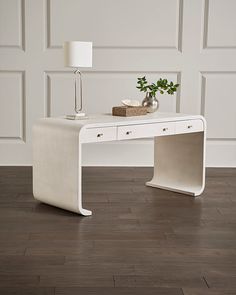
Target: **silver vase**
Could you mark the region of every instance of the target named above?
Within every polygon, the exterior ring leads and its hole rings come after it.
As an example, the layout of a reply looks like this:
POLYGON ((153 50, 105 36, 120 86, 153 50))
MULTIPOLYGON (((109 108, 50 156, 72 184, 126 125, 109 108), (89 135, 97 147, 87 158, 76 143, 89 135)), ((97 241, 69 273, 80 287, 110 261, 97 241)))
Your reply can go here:
POLYGON ((147 111, 150 113, 152 113, 158 110, 159 106, 159 102, 156 98, 156 97, 151 95, 151 93, 148 93, 147 91, 146 96, 142 102, 142 106, 143 106, 147 107, 147 111))

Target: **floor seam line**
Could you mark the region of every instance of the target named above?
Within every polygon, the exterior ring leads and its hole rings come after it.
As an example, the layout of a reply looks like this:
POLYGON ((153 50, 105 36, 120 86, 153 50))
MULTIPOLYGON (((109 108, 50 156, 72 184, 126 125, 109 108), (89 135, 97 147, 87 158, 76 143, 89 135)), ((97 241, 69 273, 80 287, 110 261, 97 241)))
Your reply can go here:
POLYGON ((206 284, 209 289, 210 287, 205 277, 204 276, 202 277, 206 284))
POLYGON ((116 287, 115 284, 115 276, 114 275, 112 276, 113 280, 114 288, 116 287))

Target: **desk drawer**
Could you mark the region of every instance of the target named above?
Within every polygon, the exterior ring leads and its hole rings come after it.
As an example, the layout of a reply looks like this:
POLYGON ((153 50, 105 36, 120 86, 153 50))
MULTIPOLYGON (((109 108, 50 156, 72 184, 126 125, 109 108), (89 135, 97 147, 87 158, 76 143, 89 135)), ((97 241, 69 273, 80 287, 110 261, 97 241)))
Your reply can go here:
POLYGON ((90 128, 86 129, 86 130, 83 137, 83 141, 84 143, 95 142, 100 142, 116 140, 116 136, 117 128, 115 127, 105 127, 103 128, 90 128))
POLYGON ((203 131, 204 127, 203 125, 203 121, 199 119, 197 120, 192 120, 182 121, 176 122, 176 134, 183 133, 190 133, 203 131))
POLYGON ((173 122, 167 122, 165 123, 158 123, 148 124, 136 125, 122 126, 118 127, 118 140, 133 139, 140 138, 144 138, 158 136, 168 135, 175 134, 175 123, 173 122))

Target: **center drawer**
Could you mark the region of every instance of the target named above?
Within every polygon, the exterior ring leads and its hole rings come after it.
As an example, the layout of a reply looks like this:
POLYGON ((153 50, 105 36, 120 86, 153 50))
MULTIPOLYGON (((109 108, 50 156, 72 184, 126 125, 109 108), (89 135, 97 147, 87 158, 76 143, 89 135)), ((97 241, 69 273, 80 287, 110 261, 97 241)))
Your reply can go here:
POLYGON ((165 135, 170 135, 175 134, 175 122, 168 122, 164 123, 154 123, 138 125, 120 126, 118 128, 117 139, 120 140, 130 139, 143 138, 158 136, 165 135))

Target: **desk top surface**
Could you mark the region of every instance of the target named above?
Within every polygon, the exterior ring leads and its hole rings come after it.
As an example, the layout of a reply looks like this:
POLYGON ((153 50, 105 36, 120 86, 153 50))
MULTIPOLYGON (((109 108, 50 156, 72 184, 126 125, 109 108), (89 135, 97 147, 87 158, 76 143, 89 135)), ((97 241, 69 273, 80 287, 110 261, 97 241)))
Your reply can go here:
POLYGON ((117 126, 126 125, 143 124, 163 122, 179 121, 184 120, 205 119, 200 115, 190 115, 178 113, 170 113, 156 112, 154 113, 150 113, 146 115, 140 116, 127 117, 113 116, 110 114, 98 114, 88 115, 88 119, 74 120, 69 120, 64 117, 60 117, 44 118, 39 120, 39 122, 49 123, 54 124, 71 126, 80 128, 84 127, 89 128, 105 126, 117 126))

